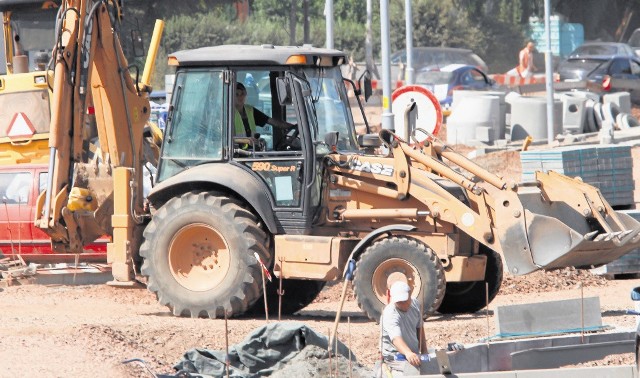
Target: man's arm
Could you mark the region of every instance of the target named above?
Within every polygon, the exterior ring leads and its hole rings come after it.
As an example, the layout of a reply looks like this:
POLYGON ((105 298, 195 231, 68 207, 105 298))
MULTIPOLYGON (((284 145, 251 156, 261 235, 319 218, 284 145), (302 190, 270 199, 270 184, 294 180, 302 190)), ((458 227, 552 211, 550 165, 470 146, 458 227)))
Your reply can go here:
POLYGON ((392 339, 392 342, 400 354, 405 355, 406 359, 411 365, 416 366, 420 366, 420 360, 419 356, 410 349, 401 336, 397 336, 392 339))
POLYGON ((296 127, 296 125, 289 123, 285 121, 279 120, 272 118, 268 118, 267 123, 268 123, 278 128, 287 129, 291 128, 296 127))
POLYGON ((275 127, 285 129, 296 127, 296 125, 289 123, 285 121, 272 118, 268 116, 256 108, 252 107, 253 108, 254 118, 257 125, 262 126, 267 123, 275 127))

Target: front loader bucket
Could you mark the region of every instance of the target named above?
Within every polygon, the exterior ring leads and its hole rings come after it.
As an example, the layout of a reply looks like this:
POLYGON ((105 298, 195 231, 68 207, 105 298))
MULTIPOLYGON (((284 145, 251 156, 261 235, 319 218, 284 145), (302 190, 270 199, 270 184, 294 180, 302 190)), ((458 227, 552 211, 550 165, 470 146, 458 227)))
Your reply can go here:
POLYGON ((513 206, 514 199, 504 200, 500 204, 509 203, 509 211, 503 211, 498 218, 499 237, 508 268, 513 274, 525 274, 540 269, 551 269, 568 267, 587 268, 606 264, 617 259, 635 248, 640 247, 640 223, 628 215, 613 210, 597 189, 580 181, 552 172, 546 173, 537 172, 538 187, 518 187, 517 195, 521 208, 513 206))

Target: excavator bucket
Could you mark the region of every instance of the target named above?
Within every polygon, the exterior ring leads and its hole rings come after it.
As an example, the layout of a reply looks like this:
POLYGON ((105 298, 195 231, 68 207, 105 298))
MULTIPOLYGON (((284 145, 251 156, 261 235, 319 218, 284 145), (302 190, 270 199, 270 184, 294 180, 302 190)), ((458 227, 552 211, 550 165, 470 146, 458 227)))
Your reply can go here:
POLYGON ((545 173, 537 172, 537 186, 523 186, 518 188, 515 198, 506 192, 496 207, 498 236, 501 242, 505 260, 510 271, 516 275, 526 274, 539 269, 551 269, 568 267, 589 268, 609 263, 636 248, 640 247, 640 223, 628 215, 614 210, 602 196, 598 189, 583 182, 554 172, 545 173))
MULTIPOLYGON (((500 177, 455 152, 428 132, 418 129, 430 136, 425 145, 432 154, 424 153, 408 145, 391 132, 384 130, 380 133, 381 139, 390 145, 397 144, 394 153, 402 153, 440 175, 466 189, 470 197, 484 200, 472 200, 480 209, 486 205, 492 209, 490 231, 486 232, 483 238, 487 246, 501 251, 508 269, 513 275, 524 275, 540 269, 554 269, 567 267, 588 268, 595 267, 609 263, 640 246, 640 223, 628 215, 615 211, 596 187, 586 184, 579 178, 572 178, 553 171, 536 173, 536 183, 532 185, 517 185, 506 182, 500 177), (477 181, 483 183, 481 191, 475 181, 468 179, 437 159, 431 158, 434 152, 436 156, 443 158, 475 176, 477 181)), ((462 211, 459 226, 471 234, 476 233, 485 226, 462 211)), ((456 208, 451 206, 450 211, 454 213, 456 208)), ((412 178, 417 182, 417 175, 412 178)))

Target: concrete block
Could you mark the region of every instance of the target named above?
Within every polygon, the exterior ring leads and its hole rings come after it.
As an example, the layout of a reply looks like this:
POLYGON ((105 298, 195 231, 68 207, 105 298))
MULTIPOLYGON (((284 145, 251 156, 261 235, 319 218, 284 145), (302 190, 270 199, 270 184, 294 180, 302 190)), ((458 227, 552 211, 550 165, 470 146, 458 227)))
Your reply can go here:
POLYGON ((500 135, 500 99, 495 96, 488 96, 470 96, 462 98, 458 107, 461 111, 453 111, 447 122, 447 142, 455 144, 463 144, 476 140, 476 128, 481 127, 488 127, 494 130, 493 135, 500 135))
POLYGON ((633 366, 627 365, 629 366, 607 366, 584 368, 569 368, 546 370, 531 370, 517 371, 516 376, 518 378, 632 378, 636 377, 633 366))
MULTIPOLYGON (((502 372, 490 372, 468 373, 456 374, 451 377, 462 378, 637 378, 637 373, 632 365, 624 365, 622 366, 605 366, 582 368, 541 369, 537 370, 522 370, 502 372)), ((438 374, 436 375, 422 375, 413 377, 430 378, 443 378, 448 376, 438 374)))
POLYGON ((500 306, 496 310, 496 327, 499 334, 529 334, 551 332, 559 332, 568 330, 581 329, 583 319, 585 328, 598 327, 602 325, 599 297, 584 298, 583 305, 580 299, 574 299, 528 304, 500 306), (582 305, 584 310, 581 315, 582 305))
POLYGON ((486 143, 490 143, 493 141, 494 137, 494 131, 495 130, 490 127, 482 126, 477 126, 475 130, 476 134, 476 140, 486 143))
MULTIPOLYGON (((570 360, 576 360, 572 357, 571 349, 578 350, 588 345, 608 343, 619 344, 620 348, 615 347, 611 348, 611 354, 632 352, 635 338, 635 330, 629 331, 609 333, 590 333, 584 334, 584 338, 579 334, 572 334, 544 337, 512 339, 493 341, 489 344, 484 343, 476 344, 466 344, 464 350, 449 355, 451 371, 455 374, 462 374, 478 372, 491 372, 495 374, 499 372, 517 370, 515 356, 520 352, 524 352, 566 346, 565 351, 557 353, 557 356, 552 358, 557 367, 573 364, 570 360), (628 350, 615 350, 625 348, 624 344, 628 350)), ((423 374, 431 374, 437 372, 437 367, 431 364, 428 369, 423 370, 423 374)), ((608 351, 600 348, 601 352, 608 351)))
POLYGON ((535 348, 512 353, 512 367, 514 370, 537 369, 550 369, 602 359, 609 355, 631 353, 634 351, 635 342, 632 340, 620 341, 598 343, 593 343, 582 345, 559 346, 553 347, 535 348))
POLYGON ((627 92, 615 92, 617 93, 604 94, 602 103, 612 103, 616 104, 621 112, 631 114, 631 105, 630 94, 627 92))
POLYGON ((63 271, 54 272, 40 272, 34 276, 34 283, 42 285, 95 285, 104 284, 113 279, 112 271, 100 272, 84 272, 80 271, 76 273, 72 271, 63 272, 63 271))
POLYGON ((575 134, 580 134, 584 132, 584 128, 586 121, 586 103, 587 99, 585 98, 569 96, 563 95, 561 98, 563 106, 563 116, 562 123, 563 131, 575 134))

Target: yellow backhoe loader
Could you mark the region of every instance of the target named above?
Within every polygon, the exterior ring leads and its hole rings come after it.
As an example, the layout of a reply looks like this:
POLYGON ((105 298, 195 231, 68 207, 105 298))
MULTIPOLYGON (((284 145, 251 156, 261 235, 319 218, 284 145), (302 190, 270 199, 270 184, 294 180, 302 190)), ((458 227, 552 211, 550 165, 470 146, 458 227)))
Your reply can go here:
POLYGON ((256 255, 284 281, 283 313, 294 312, 309 304, 328 281, 340 280, 351 259, 355 262, 355 291, 359 305, 370 318, 377 319, 385 302, 386 278, 397 271, 405 275, 416 297, 424 303, 424 312, 459 313, 478 311, 494 298, 502 284, 503 258, 510 272, 519 275, 539 270, 572 266, 586 268, 608 263, 639 245, 640 223, 613 210, 597 189, 578 180, 553 173, 538 173, 535 186, 525 186, 504 180, 460 156, 433 137, 409 143, 388 130, 357 137, 345 82, 359 95, 369 96, 371 85, 366 76, 357 84, 343 78, 339 68, 347 59, 341 51, 309 47, 257 46, 215 46, 171 53, 169 63, 177 72, 153 188, 145 199, 142 194, 143 126, 149 114, 148 87, 133 82, 118 43, 118 5, 112 1, 67 0, 63 2, 63 31, 55 49, 54 103, 51 130, 51 181, 40 197, 36 224, 50 234, 56 249, 81 253, 82 246, 102 234, 112 235, 107 254, 113 268, 114 285, 130 285, 138 275, 146 278, 149 290, 177 316, 210 317, 234 316, 263 309, 262 296, 277 302, 276 284, 261 288, 261 269, 256 255), (238 81, 244 84, 247 102, 271 118, 297 125, 286 130, 256 123, 255 131, 238 126, 234 103, 240 95, 238 81), (100 152, 83 161, 81 132, 84 96, 91 92, 95 103, 100 152))
POLYGON ((0 110, 0 167, 22 164, 46 164, 48 156, 46 152, 50 118, 50 93, 47 84, 46 69, 50 59, 51 48, 54 38, 55 18, 59 1, 27 0, 0 0, 0 13, 3 23, 0 39, 0 110))

